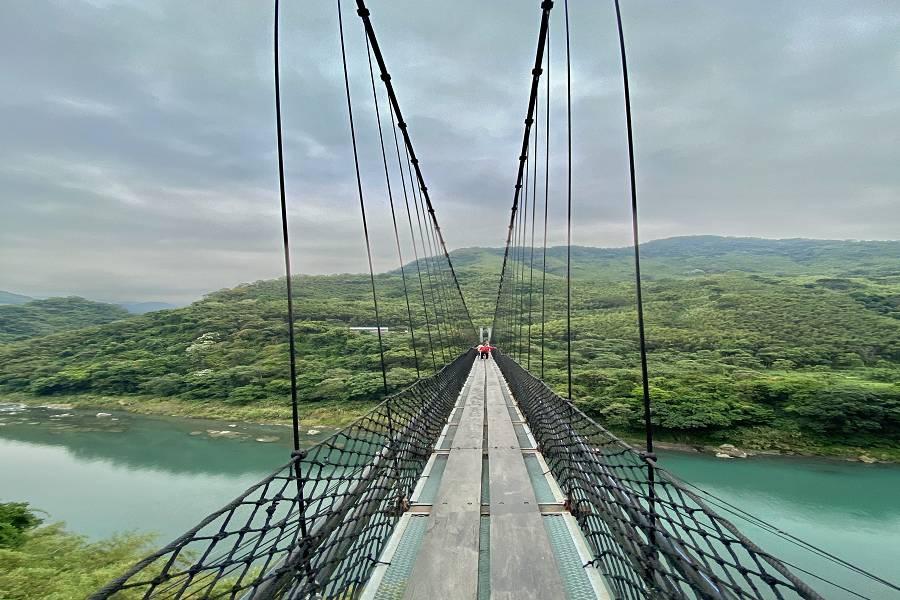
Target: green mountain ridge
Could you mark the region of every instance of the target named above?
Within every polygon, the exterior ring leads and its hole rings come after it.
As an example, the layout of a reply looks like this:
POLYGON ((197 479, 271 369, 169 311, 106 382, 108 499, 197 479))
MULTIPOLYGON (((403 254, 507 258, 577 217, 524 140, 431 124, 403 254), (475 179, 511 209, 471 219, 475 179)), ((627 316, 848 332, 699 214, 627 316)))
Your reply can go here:
MULTIPOLYGON (((855 455, 864 450, 887 460, 900 457, 900 242, 839 242, 811 240, 764 240, 705 236, 654 241, 643 246, 650 370, 657 425, 663 438, 685 441, 734 442, 750 447, 855 455)), ((127 398, 131 404, 162 398, 184 407, 216 406, 285 415, 288 394, 284 280, 268 280, 217 291, 187 307, 148 314, 0 346, 0 393, 75 398, 83 394, 127 398)), ((573 248, 573 388, 577 403, 616 432, 638 430, 641 416, 631 249, 573 248)), ((324 405, 357 409, 382 397, 377 337, 348 329, 374 324, 368 275, 297 276, 295 280, 300 394, 305 410, 324 405)), ((539 373, 541 325, 544 331, 544 379, 559 391, 565 390, 564 247, 548 249, 546 278, 540 271, 540 255, 536 252, 530 345, 500 347, 539 373), (538 280, 548 290, 541 323, 538 280)), ((407 333, 408 317, 398 270, 376 276, 383 325, 397 329, 384 337, 390 389, 398 389, 415 379, 417 365, 407 333)), ((471 335, 461 328, 459 315, 441 315, 452 331, 435 328, 431 291, 426 287, 430 328, 422 307, 415 262, 405 268, 411 295, 418 367, 426 375, 464 347, 456 338, 448 349, 445 338, 471 335)), ((491 324, 502 249, 466 248, 451 254, 476 325, 491 324)), ((501 312, 498 326, 509 325, 506 313, 501 312)))

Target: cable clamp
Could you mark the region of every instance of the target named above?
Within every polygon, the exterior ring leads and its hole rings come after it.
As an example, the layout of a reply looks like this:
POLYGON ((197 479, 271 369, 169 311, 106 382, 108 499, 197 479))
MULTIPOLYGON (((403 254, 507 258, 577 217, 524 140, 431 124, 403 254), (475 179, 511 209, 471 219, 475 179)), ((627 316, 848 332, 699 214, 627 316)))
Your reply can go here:
POLYGON ((645 462, 651 462, 655 463, 657 460, 657 456, 654 452, 640 451, 639 454, 640 458, 645 462))
POLYGON ((546 11, 547 11, 551 10, 554 4, 555 3, 551 0, 544 0, 541 5, 541 8, 546 11))
POLYGON ((301 460, 305 458, 307 454, 306 450, 300 450, 295 450, 291 452, 291 458, 293 459, 297 459, 301 460))
POLYGON ((532 74, 536 76, 538 76, 542 74, 543 70, 542 68, 535 68, 532 70, 532 74))
POLYGON ((407 125, 405 122, 401 121, 402 122, 398 122, 398 127, 402 130, 406 130, 407 126, 407 125))
POLYGON ((529 126, 533 124, 534 121, 533 118, 528 118, 525 120, 525 124, 529 126))
POLYGON ((357 9, 357 14, 361 17, 366 18, 370 16, 370 12, 368 8, 364 7, 357 9))
POLYGON ((386 73, 382 73, 380 79, 386 83, 390 81, 392 79, 391 78, 390 74, 386 73))

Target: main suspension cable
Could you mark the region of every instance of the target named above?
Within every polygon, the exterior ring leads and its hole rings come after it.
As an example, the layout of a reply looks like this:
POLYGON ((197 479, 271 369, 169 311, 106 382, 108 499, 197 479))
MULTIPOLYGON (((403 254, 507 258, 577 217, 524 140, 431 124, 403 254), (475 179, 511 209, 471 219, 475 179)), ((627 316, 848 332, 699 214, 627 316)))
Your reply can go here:
POLYGON ((473 337, 477 334, 467 305, 434 209, 408 130, 407 125, 403 118, 396 94, 371 22, 371 15, 363 0, 356 0, 357 12, 361 18, 375 59, 380 71, 380 77, 383 82, 396 119, 404 140, 404 144, 415 172, 416 178, 421 195, 435 229, 436 237, 444 254, 453 282, 466 315, 466 319, 473 337))

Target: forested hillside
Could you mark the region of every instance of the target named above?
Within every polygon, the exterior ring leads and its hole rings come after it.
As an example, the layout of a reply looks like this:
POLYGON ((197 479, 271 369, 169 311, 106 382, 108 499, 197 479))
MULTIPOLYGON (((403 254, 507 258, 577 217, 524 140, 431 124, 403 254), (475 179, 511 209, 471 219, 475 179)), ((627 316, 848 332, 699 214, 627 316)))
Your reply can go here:
MULTIPOLYGON (((656 421, 664 437, 678 440, 729 441, 751 447, 849 453, 861 448, 890 459, 900 456, 900 242, 829 242, 809 240, 765 240, 700 237, 655 241, 644 246, 650 370, 656 421)), ((264 281, 214 293, 188 307, 0 346, 0 391, 33 396, 101 395, 130 398, 129 402, 168 397, 186 406, 287 407, 288 380, 283 281, 264 281)), ((575 248, 574 253, 573 368, 575 400, 609 427, 626 433, 640 427, 639 375, 629 249, 575 248)), ((301 399, 307 408, 324 403, 358 409, 382 395, 376 335, 351 331, 350 326, 374 326, 367 276, 338 275, 296 278, 301 399)), ((544 379, 564 391, 564 248, 549 249, 546 282, 537 268, 532 299, 531 352, 525 346, 501 348, 540 372, 541 285, 546 283, 544 379)), ((394 390, 416 377, 399 272, 377 277, 383 324, 395 329, 386 336, 388 379, 394 390)), ((490 323, 502 250, 475 248, 452 253, 477 325, 490 323)), ((433 326, 434 306, 429 302, 432 346, 419 295, 413 309, 419 367, 424 374, 444 363, 459 346, 443 351, 439 342, 468 331, 439 331, 433 326)))
POLYGON ((129 316, 128 312, 120 306, 92 301, 77 297, 57 297, 41 300, 33 300, 18 304, 0 305, 0 343, 8 342, 46 335, 61 331, 70 330, 112 322, 129 316))

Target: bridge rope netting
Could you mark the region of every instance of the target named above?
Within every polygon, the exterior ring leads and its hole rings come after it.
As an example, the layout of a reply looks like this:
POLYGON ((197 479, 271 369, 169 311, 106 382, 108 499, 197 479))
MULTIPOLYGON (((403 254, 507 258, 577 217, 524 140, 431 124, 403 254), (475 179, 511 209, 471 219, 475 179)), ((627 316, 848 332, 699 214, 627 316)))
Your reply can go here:
MULTIPOLYGON (((355 58, 345 36, 343 1, 336 0, 335 28, 340 46, 342 79, 353 164, 352 181, 361 219, 384 399, 366 415, 313 447, 301 448, 291 264, 282 122, 279 52, 279 1, 274 2, 275 99, 280 201, 285 265, 294 449, 289 461, 170 544, 153 553, 92 596, 96 600, 111 598, 358 598, 402 517, 410 508, 410 498, 464 389, 476 354, 471 347, 478 337, 369 13, 363 0, 354 1, 365 43, 355 58), (361 164, 370 158, 385 181, 378 194, 390 216, 392 250, 396 250, 404 304, 388 318, 378 294, 386 279, 374 271, 370 186, 365 185, 361 164), (409 329, 408 353, 417 377, 407 388, 391 380, 385 334, 388 324, 409 329), (363 65, 366 92, 372 90, 371 113, 363 113, 351 96, 351 66, 363 65), (374 125, 374 151, 367 154, 358 134, 363 126, 374 125)), ((611 596, 624 599, 689 598, 709 599, 822 598, 785 564, 753 543, 703 499, 703 494, 661 468, 653 451, 652 415, 642 303, 634 154, 624 35, 618 1, 614 1, 624 84, 635 264, 636 305, 646 442, 643 452, 620 440, 575 405, 572 382, 572 130, 572 72, 569 4, 562 0, 562 22, 555 27, 565 50, 566 255, 564 286, 548 281, 548 223, 550 210, 551 130, 550 31, 554 1, 543 0, 521 147, 492 324, 496 360, 512 394, 589 548, 589 566, 601 574, 611 596), (550 344, 565 351, 565 398, 544 383, 550 344), (547 329, 551 314, 565 317, 563 344, 547 329), (566 300, 549 302, 555 288, 566 300)))
POLYGON ((465 353, 432 376, 391 397, 349 427, 305 451, 295 453, 293 459, 176 540, 134 566, 130 571, 102 589, 92 598, 348 598, 363 585, 405 507, 405 502, 424 468, 467 377, 475 352, 465 353))
POLYGON ((565 69, 564 86, 550 84, 550 15, 555 2, 546 0, 540 3, 541 17, 514 190, 492 323, 493 343, 499 347, 496 360, 525 419, 593 553, 592 565, 600 571, 615 598, 822 598, 793 572, 798 571, 853 597, 866 597, 807 570, 782 562, 753 543, 702 499, 702 495, 726 511, 839 566, 899 592, 899 587, 850 563, 790 535, 704 491, 682 481, 658 465, 653 443, 653 420, 643 302, 633 128, 625 39, 619 0, 612 1, 622 73, 629 179, 631 224, 634 253, 635 308, 645 443, 644 450, 637 450, 605 429, 576 406, 573 392, 572 263, 573 190, 572 64, 569 1, 562 0, 561 30, 565 69), (550 207, 551 89, 565 88, 565 182, 562 186, 565 203, 565 268, 561 302, 549 299, 547 250, 550 207), (557 358, 553 367, 566 375, 556 388, 568 391, 562 398, 544 382, 548 346, 565 356, 562 366, 557 358), (543 214, 543 236, 538 263, 542 281, 534 285, 536 215, 543 214), (551 319, 565 323, 563 335, 551 336, 546 328, 551 319), (545 77, 543 95, 539 83, 545 77))

